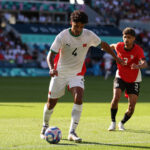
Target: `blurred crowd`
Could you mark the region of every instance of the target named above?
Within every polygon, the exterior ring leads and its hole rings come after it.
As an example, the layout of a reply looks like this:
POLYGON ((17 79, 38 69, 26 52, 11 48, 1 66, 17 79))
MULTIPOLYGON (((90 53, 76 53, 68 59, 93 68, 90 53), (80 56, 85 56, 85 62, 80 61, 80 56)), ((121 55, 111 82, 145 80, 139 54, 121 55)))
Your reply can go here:
POLYGON ((150 20, 150 0, 114 0, 92 0, 91 5, 91 7, 101 16, 97 17, 96 16, 96 20, 97 24, 114 24, 118 26, 119 24, 120 19, 138 20, 144 21, 146 20, 150 20))
POLYGON ((29 1, 8 1, 2 0, 0 3, 0 8, 5 10, 22 11, 32 11, 30 12, 37 11, 41 11, 56 12, 56 11, 59 12, 71 12, 75 9, 82 9, 83 5, 71 5, 68 3, 63 3, 65 2, 56 3, 54 0, 53 2, 49 1, 40 1, 42 2, 35 1, 37 2, 32 1, 28 2, 29 1))
POLYGON ((46 61, 46 58, 49 47, 47 44, 44 47, 44 49, 40 50, 37 44, 34 44, 32 49, 30 49, 28 45, 25 43, 23 43, 19 36, 17 38, 13 31, 5 32, 6 31, 2 28, 0 28, 0 67, 33 67, 48 68, 46 61))
MULTIPOLYGON (((106 65, 107 66, 106 62, 110 62, 108 63, 112 65, 111 66, 109 70, 108 74, 113 73, 115 73, 116 69, 116 64, 114 60, 109 56, 106 57, 106 53, 103 53, 101 50, 100 53, 96 52, 100 50, 97 50, 94 54, 94 56, 92 50, 93 52, 95 48, 90 48, 89 52, 86 59, 86 64, 88 69, 87 70, 89 74, 93 74, 97 76, 98 75, 106 75, 107 69, 106 65)), ((146 31, 145 31, 137 28, 135 29, 136 35, 136 43, 140 45, 143 48, 145 57, 146 57, 146 61, 148 62, 148 66, 150 66, 150 32, 146 31)), ((107 76, 106 77, 107 79, 107 76)))
MULTIPOLYGON (((43 1, 44 2, 36 2, 36 3, 31 1, 30 3, 25 1, 21 2, 15 1, 1 1, 0 4, 0 9, 10 11, 14 11, 13 16, 17 21, 24 22, 40 22, 44 23, 45 22, 49 23, 53 21, 59 22, 60 21, 66 21, 66 15, 71 13, 72 11, 77 9, 84 10, 85 10, 85 5, 71 5, 68 3, 63 2, 59 3, 43 1), (23 13, 27 11, 31 13, 23 13), (52 14, 58 14, 55 16, 52 14), (61 15, 57 15, 60 13, 61 13, 61 15)), ((86 1, 88 0, 85 0, 86 3, 99 14, 99 15, 95 17, 95 20, 97 24, 113 24, 118 26, 121 19, 138 20, 139 20, 143 21, 150 20, 150 10, 149 12, 150 4, 150 0, 98 0, 91 0, 87 2, 86 1)), ((5 18, 9 20, 12 16, 9 13, 5 15, 5 18)), ((67 22, 68 20, 70 18, 67 18, 67 22)))
MULTIPOLYGON (((38 43, 34 43, 31 48, 27 43, 23 43, 20 37, 16 35, 13 31, 6 32, 5 28, 0 27, 0 67, 26 67, 33 68, 31 67, 47 69, 48 68, 46 60, 46 57, 49 50, 50 45, 48 44, 42 45, 42 49, 38 43)), ((125 1, 117 0, 91 0, 91 7, 95 9, 95 11, 99 13, 101 17, 96 18, 96 22, 100 24, 112 24, 118 25, 120 19, 127 19, 127 18, 132 20, 136 19, 141 20, 150 20, 150 10, 149 12, 150 4, 150 0, 123 0, 125 1)), ((100 49, 90 48, 90 49, 86 58, 87 74, 92 75, 104 75, 106 71, 105 68, 105 59, 103 51, 97 55, 97 51, 100 49)), ((11 5, 8 3, 0 3, 0 8, 10 9, 8 8, 17 9, 31 9, 31 11, 38 9, 42 10, 42 9, 49 9, 54 12, 55 8, 61 11, 65 10, 71 12, 73 8, 61 4, 57 6, 55 5, 52 7, 43 5, 44 7, 36 5, 30 5, 30 8, 26 2, 21 4, 12 2, 11 5)), ((145 55, 147 61, 150 67, 150 32, 136 28, 136 41, 144 50, 145 55)), ((15 16, 19 22, 35 22, 42 23, 46 22, 50 23, 52 19, 48 14, 47 16, 39 15, 38 17, 27 14, 27 15, 19 13, 15 16)), ((9 22, 12 14, 6 12, 3 16, 6 21, 9 22)), ((112 65, 111 70, 115 72, 116 66, 114 60, 111 59, 112 65)), ((57 18, 59 23, 60 19, 61 18, 57 18)), ((83 9, 83 7, 79 6, 83 9)))
POLYGON ((21 1, 23 2, 15 1, 1 1, 0 4, 0 8, 1 10, 5 10, 5 12, 4 16, 6 20, 14 22, 22 22, 27 23, 29 22, 38 23, 38 22, 43 23, 60 22, 60 21, 64 22, 69 20, 66 20, 66 16, 70 16, 68 14, 77 9, 84 10, 84 5, 70 5, 69 3, 65 3, 61 2, 62 3, 50 2, 46 1, 40 2, 32 2, 21 1), (12 12, 13 10, 13 14, 12 12))
MULTIPOLYGON (((13 31, 5 32, 5 30, 1 28, 0 29, 0 67, 24 67, 33 68, 31 67, 47 69, 48 67, 46 60, 47 54, 49 50, 50 45, 46 44, 41 47, 41 46, 36 43, 32 45, 32 48, 21 40, 20 37, 16 37, 13 31)), ((104 53, 98 49, 93 47, 90 49, 86 58, 87 73, 90 75, 104 75, 105 71, 105 64, 104 66, 105 60, 104 53)), ((148 63, 150 66, 150 32, 145 32, 138 29, 136 29, 137 36, 136 41, 139 44, 143 47, 144 47, 144 52, 148 63)), ((115 70, 115 64, 111 69, 113 73, 115 70)), ((116 63, 112 62, 112 65, 116 63)))

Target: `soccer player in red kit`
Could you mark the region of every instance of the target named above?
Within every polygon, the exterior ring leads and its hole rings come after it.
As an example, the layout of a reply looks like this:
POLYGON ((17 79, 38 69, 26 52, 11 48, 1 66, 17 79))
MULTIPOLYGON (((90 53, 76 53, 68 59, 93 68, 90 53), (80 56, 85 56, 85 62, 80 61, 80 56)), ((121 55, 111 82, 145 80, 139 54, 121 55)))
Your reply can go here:
POLYGON ((148 67, 146 62, 143 50, 139 45, 135 44, 135 32, 133 28, 126 27, 123 31, 123 42, 120 42, 116 44, 111 44, 111 48, 115 50, 117 54, 117 56, 124 60, 124 61, 126 65, 122 66, 124 65, 117 64, 117 68, 115 79, 114 78, 113 96, 111 104, 111 121, 112 121, 108 129, 110 131, 112 131, 116 129, 116 116, 118 108, 118 103, 120 99, 121 95, 121 94, 125 89, 125 93, 128 98, 128 102, 129 102, 128 108, 123 118, 119 123, 118 126, 119 130, 125 130, 124 125, 130 118, 132 115, 134 111, 136 103, 138 98, 139 92, 139 86, 142 79, 141 78, 141 73, 140 69, 148 67))

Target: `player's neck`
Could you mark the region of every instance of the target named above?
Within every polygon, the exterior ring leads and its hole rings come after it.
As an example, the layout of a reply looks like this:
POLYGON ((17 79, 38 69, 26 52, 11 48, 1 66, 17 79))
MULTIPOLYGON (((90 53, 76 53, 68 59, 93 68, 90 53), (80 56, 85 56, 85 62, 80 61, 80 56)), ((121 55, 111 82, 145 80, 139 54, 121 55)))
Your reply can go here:
POLYGON ((133 49, 134 45, 134 44, 130 46, 128 46, 128 47, 124 45, 124 49, 127 51, 131 51, 133 49))
POLYGON ((79 37, 82 33, 82 31, 80 34, 76 35, 71 29, 70 27, 69 31, 71 35, 75 37, 79 37))

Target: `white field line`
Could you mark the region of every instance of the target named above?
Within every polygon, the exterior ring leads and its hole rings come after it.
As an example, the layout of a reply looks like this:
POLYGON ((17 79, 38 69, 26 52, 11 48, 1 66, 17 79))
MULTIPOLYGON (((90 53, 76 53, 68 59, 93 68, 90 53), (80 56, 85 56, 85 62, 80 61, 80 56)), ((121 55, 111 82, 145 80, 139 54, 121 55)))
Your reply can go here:
MULTIPOLYGON (((92 145, 99 146, 105 146, 103 145, 108 146, 117 146, 118 143, 118 146, 121 145, 125 146, 127 144, 150 144, 150 141, 138 141, 134 142, 132 141, 130 142, 124 142, 116 143, 118 142, 108 143, 103 143, 97 142, 93 143, 95 142, 91 143, 93 142, 89 143, 88 142, 86 143, 80 143, 82 144, 73 143, 72 144, 68 143, 70 144, 64 143, 64 146, 63 143, 62 143, 55 145, 56 144, 52 145, 51 144, 39 145, 27 145, 23 146, 7 147, 0 147, 0 150, 12 150, 27 149, 35 149, 33 150, 37 149, 40 149, 54 147, 60 148, 64 147, 68 146, 66 147, 72 146, 70 147, 75 146, 80 146, 78 147, 83 146, 87 146, 88 144, 88 146, 92 145)), ((132 145, 135 146, 137 145, 132 145)))

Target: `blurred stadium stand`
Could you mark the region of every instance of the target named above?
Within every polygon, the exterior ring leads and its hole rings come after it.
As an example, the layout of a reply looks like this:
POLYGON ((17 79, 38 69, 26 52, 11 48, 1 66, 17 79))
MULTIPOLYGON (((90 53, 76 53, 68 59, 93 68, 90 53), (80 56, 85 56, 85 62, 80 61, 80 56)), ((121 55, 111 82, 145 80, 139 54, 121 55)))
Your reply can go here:
MULTIPOLYGON (((121 35, 122 37, 121 30, 127 26, 131 26, 135 28, 137 35, 137 43, 141 45, 144 49, 145 55, 147 60, 150 66, 150 29, 148 25, 150 22, 150 0, 123 0, 125 1, 117 0, 84 0, 85 4, 84 5, 74 4, 70 4, 68 0, 0 0, 0 68, 0 76, 36 76, 37 71, 37 76, 41 76, 43 71, 43 76, 48 76, 48 67, 46 61, 46 56, 50 46, 52 43, 56 35, 65 28, 68 28, 70 23, 69 19, 71 12, 77 9, 83 10, 88 14, 89 18, 89 24, 85 27, 95 32, 101 39, 110 43, 114 43, 122 40, 121 35)), ((103 53, 96 48, 91 47, 86 57, 87 75, 103 75, 104 73, 103 58, 102 60, 103 53)), ((148 69, 143 71, 149 76, 150 72, 148 69)), ((115 63, 112 69, 113 73, 116 68, 115 63)))

